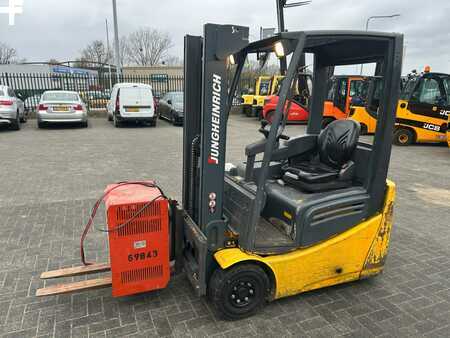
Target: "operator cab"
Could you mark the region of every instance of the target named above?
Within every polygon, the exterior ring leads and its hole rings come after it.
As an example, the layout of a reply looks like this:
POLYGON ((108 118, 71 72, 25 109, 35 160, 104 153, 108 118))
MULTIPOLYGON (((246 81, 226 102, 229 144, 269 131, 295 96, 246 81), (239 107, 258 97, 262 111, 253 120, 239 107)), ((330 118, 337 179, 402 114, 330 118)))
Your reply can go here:
POLYGON ((280 97, 272 124, 263 121, 259 130, 264 137, 245 148, 246 163, 232 168, 225 176, 224 197, 224 213, 242 249, 261 254, 282 253, 316 244, 352 228, 375 214, 383 203, 390 150, 390 142, 379 142, 381 138, 389 139, 393 129, 396 101, 389 98, 396 97, 400 76, 396 79, 387 71, 392 71, 392 64, 385 67, 387 79, 381 92, 378 124, 384 127, 378 128, 373 145, 359 141, 360 126, 357 121, 346 119, 333 121, 321 130, 324 103, 327 95, 327 83, 335 66, 362 63, 383 62, 385 52, 391 45, 394 35, 376 33, 373 37, 345 32, 328 34, 312 32, 291 32, 256 42, 234 55, 234 59, 243 60, 247 54, 268 52, 279 49, 292 55, 288 72, 280 88, 280 97), (311 110, 306 135, 290 137, 283 134, 288 110, 297 71, 299 56, 302 52, 314 54, 313 96, 310 105, 311 110), (262 160, 255 159, 262 154, 262 160))

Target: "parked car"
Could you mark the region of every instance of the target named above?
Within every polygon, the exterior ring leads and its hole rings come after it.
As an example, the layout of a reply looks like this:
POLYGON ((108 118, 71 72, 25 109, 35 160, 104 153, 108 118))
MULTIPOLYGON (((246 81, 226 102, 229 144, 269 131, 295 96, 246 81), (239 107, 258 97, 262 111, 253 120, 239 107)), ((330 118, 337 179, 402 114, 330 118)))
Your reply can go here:
POLYGON ((9 87, 4 85, 0 85, 0 124, 8 124, 12 130, 20 130, 20 122, 26 122, 27 117, 24 110, 24 104, 22 100, 17 96, 13 89, 9 87))
POLYGON ((159 101, 159 114, 160 118, 164 118, 171 122, 175 125, 183 125, 184 113, 183 92, 167 92, 159 101))
POLYGON ((73 91, 47 91, 42 94, 37 111, 37 123, 39 128, 41 128, 48 123, 79 123, 84 127, 88 127, 88 122, 87 109, 85 104, 82 100, 77 92, 73 91))
POLYGON ((150 123, 151 126, 156 126, 157 116, 155 113, 155 107, 151 85, 146 84, 136 83, 120 83, 115 85, 112 90, 111 97, 107 105, 107 115, 109 121, 113 121, 115 127, 120 127, 122 123, 127 121, 136 122, 145 122, 150 123))

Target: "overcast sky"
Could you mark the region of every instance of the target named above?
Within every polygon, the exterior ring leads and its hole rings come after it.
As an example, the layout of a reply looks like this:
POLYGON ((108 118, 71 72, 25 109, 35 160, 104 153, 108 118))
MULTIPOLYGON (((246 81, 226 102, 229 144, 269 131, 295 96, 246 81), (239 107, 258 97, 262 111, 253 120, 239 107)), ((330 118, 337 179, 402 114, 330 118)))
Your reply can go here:
MULTIPOLYGON (((370 22, 370 30, 394 31, 405 33, 405 48, 404 73, 414 68, 421 69, 429 63, 433 71, 450 72, 450 0, 422 1, 418 0, 314 0, 309 6, 286 9, 286 29, 291 30, 330 29, 364 29, 366 19, 373 15, 401 14, 399 18, 374 20, 370 22)), ((15 26, 8 26, 8 16, 0 13, 0 40, 16 48, 21 58, 25 58, 29 61, 46 61, 52 58, 62 61, 76 58, 85 45, 95 39, 105 39, 105 17, 110 23, 110 31, 112 36, 112 0, 23 0, 23 14, 16 16, 15 26)), ((148 26, 170 32, 174 42, 171 54, 181 57, 183 53, 183 35, 188 34, 201 34, 203 24, 207 22, 245 25, 250 27, 251 41, 258 38, 260 26, 269 27, 277 27, 275 0, 193 0, 189 1, 173 0, 117 0, 120 35, 124 35, 142 26, 148 26)), ((0 0, 0 6, 6 6, 9 0, 0 0)))

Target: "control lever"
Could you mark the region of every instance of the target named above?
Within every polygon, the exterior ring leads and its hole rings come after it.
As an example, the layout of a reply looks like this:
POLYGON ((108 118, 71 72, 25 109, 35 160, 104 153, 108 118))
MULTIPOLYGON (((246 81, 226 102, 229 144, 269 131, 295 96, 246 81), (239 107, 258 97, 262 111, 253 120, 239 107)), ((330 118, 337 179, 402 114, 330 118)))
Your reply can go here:
MULTIPOLYGON (((266 129, 266 127, 270 124, 267 120, 263 119, 262 121, 261 119, 261 127, 259 128, 259 132, 260 132, 264 135, 266 139, 268 138, 270 129, 266 129)), ((282 129, 281 131, 279 130, 283 127, 280 124, 277 135, 277 140, 281 139, 285 140, 289 140, 290 138, 289 136, 282 134, 281 135, 282 129)))

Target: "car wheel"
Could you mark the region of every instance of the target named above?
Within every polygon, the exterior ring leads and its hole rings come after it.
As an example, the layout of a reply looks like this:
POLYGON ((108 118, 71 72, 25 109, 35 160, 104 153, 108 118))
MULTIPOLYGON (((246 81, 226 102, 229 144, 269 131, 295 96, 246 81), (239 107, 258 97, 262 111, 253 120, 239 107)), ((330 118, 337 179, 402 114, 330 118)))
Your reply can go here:
POLYGON ((414 139, 414 134, 411 130, 407 129, 402 128, 398 129, 394 132, 394 136, 393 143, 396 145, 401 146, 405 146, 410 145, 413 143, 414 139))
POLYGON ((27 114, 24 112, 26 111, 24 111, 22 116, 20 120, 21 123, 26 123, 27 121, 27 114))
POLYGON ((170 120, 173 126, 174 125, 175 127, 176 123, 176 121, 173 110, 171 113, 171 118, 170 120))
POLYGON ((267 296, 270 290, 270 284, 268 276, 262 268, 254 264, 242 264, 224 270, 220 268, 215 270, 210 280, 208 290, 208 296, 215 309, 221 317, 230 320, 235 320, 249 317, 255 313, 265 305, 267 296))
POLYGON ((121 122, 119 121, 118 120, 115 114, 113 116, 113 123, 115 128, 120 128, 121 126, 121 122))
POLYGON ((82 122, 82 125, 80 125, 84 128, 87 128, 88 126, 88 121, 82 122))
POLYGON ((14 130, 20 130, 20 119, 19 112, 17 112, 16 118, 13 122, 12 120, 11 127, 11 129, 14 130))
POLYGON ((45 126, 43 122, 39 121, 37 123, 38 128, 41 129, 45 127, 43 126, 45 126))

